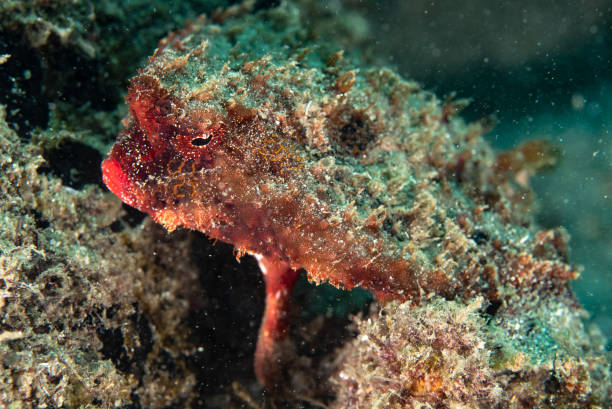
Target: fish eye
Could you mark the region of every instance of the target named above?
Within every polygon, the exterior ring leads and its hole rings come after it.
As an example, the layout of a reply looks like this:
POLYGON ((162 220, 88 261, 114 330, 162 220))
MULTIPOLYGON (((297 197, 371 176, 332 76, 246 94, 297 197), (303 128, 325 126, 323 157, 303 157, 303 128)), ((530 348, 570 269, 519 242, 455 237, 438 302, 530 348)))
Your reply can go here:
POLYGON ((225 134, 225 129, 223 123, 217 122, 210 124, 205 124, 187 125, 181 124, 169 130, 167 138, 173 150, 184 158, 209 161, 215 153, 213 148, 221 142, 225 134))
POLYGON ((212 134, 207 134, 209 135, 200 136, 196 137, 191 140, 191 145, 197 147, 202 147, 207 145, 212 139, 212 134))

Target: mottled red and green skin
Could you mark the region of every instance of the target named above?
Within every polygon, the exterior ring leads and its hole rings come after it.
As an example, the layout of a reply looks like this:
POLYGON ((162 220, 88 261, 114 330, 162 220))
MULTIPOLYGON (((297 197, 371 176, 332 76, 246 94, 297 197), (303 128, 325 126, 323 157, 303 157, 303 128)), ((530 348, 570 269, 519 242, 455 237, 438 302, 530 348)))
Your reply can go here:
MULTIPOLYGON (((387 69, 358 69, 333 50, 328 55, 307 41, 308 34, 300 25, 299 13, 287 6, 268 13, 229 18, 220 26, 202 19, 181 34, 169 36, 151 58, 148 65, 131 81, 128 94, 129 113, 124 129, 102 166, 105 184, 124 202, 144 212, 171 230, 180 226, 205 232, 209 237, 233 244, 239 254, 256 254, 266 280, 266 309, 256 353, 256 376, 269 388, 273 388, 279 373, 278 346, 286 337, 288 300, 299 269, 304 269, 313 282, 326 281, 344 289, 359 286, 370 290, 380 299, 426 300, 433 293, 449 298, 484 294, 490 299, 500 299, 508 286, 524 291, 567 291, 565 282, 577 273, 564 263, 566 239, 561 231, 537 232, 529 228, 528 190, 511 179, 520 170, 496 164, 496 158, 481 136, 485 129, 481 123, 468 126, 452 115, 461 104, 441 101, 387 69)), ((515 167, 526 161, 514 160, 515 167)))
MULTIPOLYGON (((255 200, 235 201, 225 195, 226 190, 240 192, 246 190, 246 184, 255 184, 249 175, 245 175, 236 159, 229 159, 223 150, 228 118, 206 111, 189 112, 183 119, 176 118, 175 111, 181 104, 162 94, 152 77, 140 76, 132 81, 128 97, 131 114, 126 128, 102 165, 104 182, 122 201, 147 213, 170 229, 179 225, 207 232, 211 237, 232 243, 238 247, 240 253, 248 252, 256 255, 265 279, 266 287, 266 312, 261 326, 255 357, 255 369, 258 379, 269 389, 274 389, 279 376, 277 363, 280 359, 277 345, 287 337, 289 302, 292 288, 298 276, 297 267, 293 269, 272 238, 274 232, 265 228, 268 210, 255 200), (214 193, 202 188, 201 183, 213 184, 214 193), (207 194, 206 199, 200 199, 200 194, 207 194), (199 174, 203 180, 196 180, 199 174), (165 187, 160 189, 159 182, 165 187)), ((230 131, 239 132, 231 127, 230 131)))

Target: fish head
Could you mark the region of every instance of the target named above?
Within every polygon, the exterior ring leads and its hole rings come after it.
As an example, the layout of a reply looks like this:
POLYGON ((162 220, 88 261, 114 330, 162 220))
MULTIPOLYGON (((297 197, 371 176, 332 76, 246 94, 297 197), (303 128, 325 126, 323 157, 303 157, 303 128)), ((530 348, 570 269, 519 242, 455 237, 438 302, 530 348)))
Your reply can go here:
POLYGON ((129 109, 129 115, 124 121, 125 128, 121 133, 102 165, 104 184, 125 203, 153 216, 186 198, 193 199, 196 182, 200 185, 208 170, 215 169, 226 131, 226 119, 223 114, 211 108, 188 106, 161 85, 159 79, 146 75, 139 75, 131 81, 127 98, 129 109))
POLYGON ((292 180, 296 180, 303 169, 299 146, 272 125, 272 120, 259 117, 256 110, 231 99, 204 103, 191 100, 163 78, 142 73, 131 80, 127 98, 130 113, 124 121, 124 128, 102 165, 103 179, 107 187, 125 203, 148 214, 171 230, 179 226, 199 230, 213 237, 248 249, 260 248, 251 243, 269 240, 253 236, 254 231, 271 230, 270 209, 279 209, 278 202, 282 202, 283 213, 294 213, 296 206, 285 205, 289 193, 285 191, 292 180))

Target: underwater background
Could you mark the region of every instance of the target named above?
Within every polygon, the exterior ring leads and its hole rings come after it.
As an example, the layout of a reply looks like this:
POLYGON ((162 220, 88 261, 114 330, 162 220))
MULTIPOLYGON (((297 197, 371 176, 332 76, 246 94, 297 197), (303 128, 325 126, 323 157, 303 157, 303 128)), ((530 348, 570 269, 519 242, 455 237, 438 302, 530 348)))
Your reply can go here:
MULTIPOLYGON (((87 405, 109 407, 100 395, 122 397, 117 407, 191 407, 230 407, 225 392, 235 379, 251 379, 252 351, 263 307, 263 286, 255 261, 245 258, 237 265, 231 246, 213 245, 200 233, 180 231, 169 234, 105 192, 99 164, 115 139, 127 112, 124 102, 128 81, 152 54, 159 40, 201 15, 239 3, 234 1, 4 0, 0 3, 0 104, 5 106, 6 124, 18 136, 17 140, 2 136, 3 184, 1 251, 3 323, 0 354, 3 361, 1 404, 45 370, 44 390, 54 387, 41 407, 78 407, 75 396, 91 395, 87 405), (26 323, 37 336, 25 339, 15 322, 26 323), (91 366, 97 350, 107 360, 91 366), (65 343, 57 334, 71 332, 65 343), (75 366, 89 371, 74 375, 75 366), (155 388, 141 388, 148 380, 155 388), (131 378, 108 374, 130 373, 131 378), (8 282, 20 282, 16 291, 8 282), (169 323, 162 331, 158 323, 169 323)), ((563 225, 570 234, 570 262, 584 266, 580 280, 571 283, 577 297, 605 338, 607 351, 612 350, 612 117, 612 4, 608 1, 476 1, 461 5, 453 1, 320 1, 296 1, 322 42, 331 37, 365 57, 369 64, 388 65, 442 97, 453 93, 472 102, 461 114, 468 122, 494 114, 497 125, 484 137, 498 150, 508 150, 530 139, 547 139, 559 149, 560 159, 556 165, 530 179, 537 198, 537 220, 545 229, 563 225)), ((305 355, 322 340, 308 337, 309 332, 328 332, 314 358, 339 346, 347 336, 348 314, 367 310, 368 292, 346 293, 327 287, 315 288, 303 280, 295 294, 305 323, 297 332, 305 355), (326 312, 327 321, 311 319, 326 312)), ((273 8, 281 1, 255 1, 254 10, 273 8)), ((233 398, 234 407, 245 407, 244 400, 233 398)), ((235 385, 234 395, 247 393, 235 385)))

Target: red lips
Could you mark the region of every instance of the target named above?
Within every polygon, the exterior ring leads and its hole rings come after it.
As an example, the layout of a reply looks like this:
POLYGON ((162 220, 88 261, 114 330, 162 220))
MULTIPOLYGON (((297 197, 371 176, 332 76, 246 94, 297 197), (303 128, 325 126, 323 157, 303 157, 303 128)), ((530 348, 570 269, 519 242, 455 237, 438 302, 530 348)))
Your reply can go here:
POLYGON ((142 194, 140 190, 128 177, 121 167, 120 163, 112 157, 112 150, 111 152, 111 156, 102 163, 103 180, 107 187, 125 203, 144 211, 143 206, 142 194))

